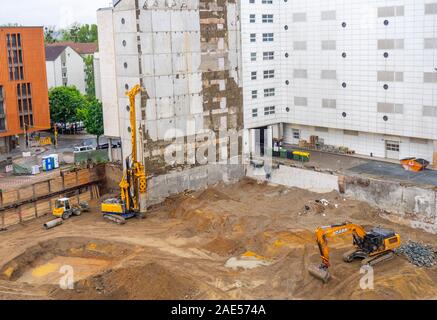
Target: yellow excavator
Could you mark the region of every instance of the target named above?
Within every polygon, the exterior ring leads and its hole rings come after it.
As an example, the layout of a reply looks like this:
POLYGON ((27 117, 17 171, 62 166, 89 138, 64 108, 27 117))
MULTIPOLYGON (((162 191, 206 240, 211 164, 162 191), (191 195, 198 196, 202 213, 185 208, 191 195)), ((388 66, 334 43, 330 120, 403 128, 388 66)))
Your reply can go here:
POLYGON ((336 236, 352 234, 354 249, 343 254, 343 261, 349 263, 357 259, 362 259, 361 265, 368 265, 372 266, 387 260, 391 260, 394 256, 394 250, 400 246, 400 236, 392 230, 377 227, 367 231, 361 226, 346 221, 345 223, 337 225, 318 227, 315 232, 322 260, 321 265, 311 265, 308 270, 310 274, 316 278, 321 280, 326 284, 331 277, 329 270, 330 265, 329 256, 329 249, 327 239, 336 236))
MULTIPOLYGON (((119 185, 120 189, 120 197, 106 200, 101 204, 101 210, 104 218, 118 224, 125 224, 127 219, 135 217, 144 218, 146 207, 145 202, 147 190, 147 179, 144 165, 138 161, 136 119, 136 112, 135 99, 137 95, 143 92, 141 85, 137 85, 125 94, 129 97, 130 105, 130 126, 132 150, 132 154, 125 159, 125 168, 122 179, 119 185)), ((143 95, 147 100, 147 92, 143 95)))

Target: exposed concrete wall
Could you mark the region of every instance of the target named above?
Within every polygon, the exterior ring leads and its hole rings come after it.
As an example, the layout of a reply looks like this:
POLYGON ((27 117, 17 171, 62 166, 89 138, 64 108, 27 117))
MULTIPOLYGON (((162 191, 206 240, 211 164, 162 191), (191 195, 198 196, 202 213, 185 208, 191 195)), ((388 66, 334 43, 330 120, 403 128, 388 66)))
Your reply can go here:
POLYGON ((209 187, 221 182, 230 183, 235 183, 244 177, 246 173, 244 165, 215 165, 211 164, 181 171, 172 172, 151 178, 148 182, 148 205, 156 204, 164 201, 169 196, 178 194, 189 190, 192 191, 198 191, 209 187))
POLYGON ((409 224, 413 227, 423 229, 429 232, 437 233, 437 191, 430 189, 414 186, 407 186, 397 182, 384 181, 378 180, 347 177, 344 180, 344 188, 346 196, 359 200, 364 201, 389 213, 388 217, 393 218, 401 222, 409 224))
POLYGON ((319 193, 326 193, 334 191, 339 191, 338 176, 307 170, 280 165, 278 169, 272 169, 256 168, 249 166, 247 170, 247 176, 259 180, 267 181, 276 184, 304 189, 319 193), (270 178, 265 177, 270 173, 270 178))

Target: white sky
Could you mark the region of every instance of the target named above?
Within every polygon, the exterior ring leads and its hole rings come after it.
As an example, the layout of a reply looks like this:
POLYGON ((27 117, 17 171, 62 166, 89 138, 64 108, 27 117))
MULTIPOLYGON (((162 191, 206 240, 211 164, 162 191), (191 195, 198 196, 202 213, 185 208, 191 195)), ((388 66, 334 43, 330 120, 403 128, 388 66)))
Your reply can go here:
POLYGON ((68 26, 75 22, 84 23, 96 23, 96 12, 98 8, 108 7, 112 4, 112 0, 22 0, 8 1, 0 0, 1 4, 0 13, 0 25, 11 23, 17 23, 24 26, 49 26, 54 25, 61 28, 68 26))

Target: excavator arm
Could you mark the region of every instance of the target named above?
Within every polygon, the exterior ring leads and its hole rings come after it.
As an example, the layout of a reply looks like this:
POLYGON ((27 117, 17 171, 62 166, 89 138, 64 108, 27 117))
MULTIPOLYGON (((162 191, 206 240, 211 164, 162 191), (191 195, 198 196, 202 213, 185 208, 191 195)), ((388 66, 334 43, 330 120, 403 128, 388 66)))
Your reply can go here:
POLYGON ((323 266, 327 268, 330 268, 329 255, 328 238, 336 236, 353 234, 354 238, 354 242, 358 242, 365 238, 366 232, 361 226, 354 224, 346 222, 346 223, 338 225, 319 227, 315 232, 318 245, 319 248, 323 266))

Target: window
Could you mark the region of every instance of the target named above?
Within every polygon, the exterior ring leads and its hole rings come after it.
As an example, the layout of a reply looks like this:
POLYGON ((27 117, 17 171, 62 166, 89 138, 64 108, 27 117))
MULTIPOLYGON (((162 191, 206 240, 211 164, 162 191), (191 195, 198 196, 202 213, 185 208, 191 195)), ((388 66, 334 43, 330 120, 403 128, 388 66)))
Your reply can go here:
POLYGON ((293 49, 296 50, 307 50, 307 42, 305 41, 294 41, 293 44, 293 49))
POLYGON ((359 136, 359 132, 357 131, 349 130, 345 130, 343 131, 344 135, 355 136, 359 136))
POLYGON ((335 109, 336 109, 336 100, 334 99, 322 99, 322 108, 335 109))
POLYGON ((256 19, 255 14, 250 14, 249 19, 250 23, 255 23, 256 21, 256 19))
POLYGON ((325 133, 329 132, 329 128, 323 127, 316 127, 314 128, 316 132, 325 132, 325 133))
POLYGON ((273 0, 262 0, 262 4, 273 4, 273 0))
POLYGON ((300 140, 300 130, 296 129, 292 129, 293 138, 299 140, 300 140))
POLYGON ((383 40, 378 40, 378 50, 397 49, 404 49, 404 40, 402 39, 381 39, 383 40))
POLYGON ((308 101, 306 97, 294 97, 294 102, 295 106, 306 106, 308 105, 308 101))
POLYGON ((322 50, 336 50, 336 41, 334 40, 325 40, 327 41, 322 41, 322 50))
POLYGON ((377 81, 382 82, 402 82, 404 77, 404 76, 403 72, 382 71, 381 71, 378 71, 377 76, 377 81))
POLYGON ((437 15, 437 3, 427 3, 429 4, 425 4, 425 14, 428 15, 437 15))
POLYGON ((273 42, 274 40, 274 34, 272 33, 263 33, 263 42, 273 42))
POLYGON ((4 97, 3 86, 0 86, 0 131, 5 131, 6 129, 6 119, 4 103, 4 97))
POLYGON ((252 52, 250 56, 251 58, 252 63, 254 61, 256 61, 257 55, 257 53, 256 52, 252 52))
POLYGON ((32 92, 30 83, 21 83, 17 85, 17 93, 18 105, 20 121, 20 125, 22 129, 24 129, 24 125, 29 126, 33 126, 33 119, 32 92))
POLYGON ((255 71, 251 72, 251 80, 257 80, 257 73, 258 72, 255 71))
POLYGON ((326 80, 330 80, 330 79, 334 80, 338 79, 337 78, 336 70, 322 70, 321 75, 321 79, 326 80))
POLYGON ((404 6, 390 6, 388 7, 379 7, 378 10, 378 17, 389 17, 404 16, 404 6))
POLYGON ((270 51, 271 52, 263 52, 263 60, 274 60, 274 52, 270 51))
POLYGON ((275 106, 268 106, 270 107, 265 107, 264 110, 264 115, 266 115, 266 116, 275 114, 275 106))
POLYGON ((264 89, 264 97, 271 97, 275 96, 275 88, 267 88, 269 89, 264 89))
POLYGON ((403 114, 403 106, 402 104, 386 103, 378 103, 377 106, 377 112, 380 113, 388 113, 403 114))
POLYGON ((336 20, 336 11, 334 10, 332 11, 322 11, 321 16, 321 20, 324 21, 336 20))
POLYGON ((253 33, 251 34, 250 35, 250 42, 252 43, 256 42, 256 35, 257 34, 253 33))
POLYGON ((251 4, 254 4, 255 2, 255 0, 249 0, 250 5, 251 4))
POLYGON ((6 34, 7 46, 7 52, 9 72, 9 79, 12 81, 20 80, 24 80, 23 57, 22 49, 21 44, 21 34, 6 34))
POLYGON ((258 94, 257 90, 252 90, 251 94, 252 98, 253 99, 257 99, 257 92, 258 94))
POLYGON ((262 23, 273 23, 273 14, 263 14, 262 17, 262 23))
POLYGON ((275 72, 274 70, 265 70, 264 73, 264 79, 270 79, 274 78, 275 72))
POLYGON ((306 14, 307 13, 294 13, 293 16, 293 21, 294 23, 299 22, 306 22, 307 17, 306 14))
POLYGON ((427 83, 437 83, 437 72, 425 72, 424 75, 424 82, 427 83))
POLYGON ((303 69, 295 69, 293 73, 293 75, 295 79, 299 78, 304 79, 308 78, 307 70, 303 69))
POLYGON ((386 141, 386 150, 389 151, 399 152, 400 150, 400 144, 399 142, 391 141, 386 141))
POLYGON ((437 106, 423 106, 423 116, 426 117, 437 117, 437 106))
POLYGON ((424 49, 437 49, 437 38, 427 38, 425 39, 424 40, 424 49))
POLYGON ((258 116, 258 109, 256 108, 254 109, 252 109, 252 117, 255 118, 258 116))

